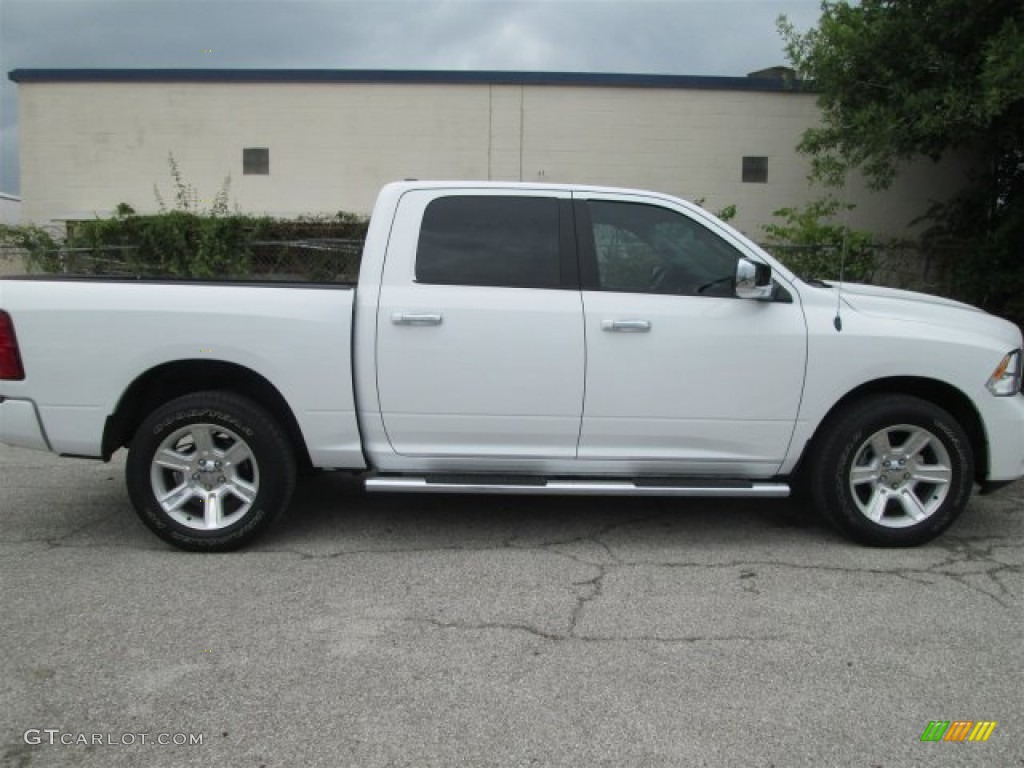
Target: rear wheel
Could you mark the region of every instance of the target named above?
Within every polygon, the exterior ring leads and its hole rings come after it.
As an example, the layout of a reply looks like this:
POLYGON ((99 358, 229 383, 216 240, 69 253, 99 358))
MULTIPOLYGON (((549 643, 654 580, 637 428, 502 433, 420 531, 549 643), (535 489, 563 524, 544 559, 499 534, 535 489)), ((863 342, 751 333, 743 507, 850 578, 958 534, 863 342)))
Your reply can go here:
POLYGON ((177 547, 190 550, 223 551, 243 546, 261 535, 287 506, 294 487, 296 468, 293 448, 273 418, 256 403, 231 393, 212 391, 183 396, 157 409, 142 424, 133 438, 126 469, 128 491, 140 519, 158 536, 177 547))
POLYGON ((972 487, 973 459, 969 441, 962 427, 948 412, 926 401, 905 395, 886 395, 867 398, 852 405, 827 427, 823 437, 813 448, 810 481, 813 502, 838 529, 855 540, 875 546, 912 546, 928 542, 949 527, 965 508, 972 487))

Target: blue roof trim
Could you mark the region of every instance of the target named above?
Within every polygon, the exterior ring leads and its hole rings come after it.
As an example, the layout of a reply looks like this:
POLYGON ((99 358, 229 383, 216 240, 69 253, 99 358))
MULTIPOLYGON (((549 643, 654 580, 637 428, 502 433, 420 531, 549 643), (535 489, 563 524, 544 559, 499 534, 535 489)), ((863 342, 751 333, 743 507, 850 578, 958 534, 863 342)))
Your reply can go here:
POLYGON ((379 83, 406 84, 472 84, 615 87, 780 92, 809 90, 810 83, 766 78, 596 73, 499 71, 365 70, 287 69, 197 69, 15 69, 8 73, 9 79, 17 83, 97 82, 124 83, 379 83))

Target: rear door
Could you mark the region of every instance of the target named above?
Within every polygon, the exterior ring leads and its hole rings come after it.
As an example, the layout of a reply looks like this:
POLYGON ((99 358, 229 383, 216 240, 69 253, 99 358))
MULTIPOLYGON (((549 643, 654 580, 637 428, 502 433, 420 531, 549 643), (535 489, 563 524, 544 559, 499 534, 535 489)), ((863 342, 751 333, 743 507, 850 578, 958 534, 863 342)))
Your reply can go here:
POLYGON ((452 190, 410 190, 400 201, 385 260, 377 318, 377 380, 380 408, 389 443, 397 453, 410 456, 534 459, 573 458, 576 454, 583 403, 584 363, 583 318, 569 192, 490 189, 452 190))

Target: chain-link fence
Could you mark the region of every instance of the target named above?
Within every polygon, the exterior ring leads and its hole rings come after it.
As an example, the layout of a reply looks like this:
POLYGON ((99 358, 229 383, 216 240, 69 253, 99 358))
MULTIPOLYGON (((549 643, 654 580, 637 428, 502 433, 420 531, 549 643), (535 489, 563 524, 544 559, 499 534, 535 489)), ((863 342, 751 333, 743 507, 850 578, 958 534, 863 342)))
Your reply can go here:
POLYGON ((260 280, 279 280, 344 283, 355 283, 357 279, 364 241, 359 239, 314 238, 294 241, 261 241, 253 243, 250 278, 260 280))
POLYGON ((957 259, 963 257, 963 248, 923 248, 915 244, 869 245, 844 253, 841 247, 800 245, 768 243, 761 246, 801 277, 834 280, 842 278, 846 280, 950 296, 954 289, 954 265, 957 259))
POLYGON ((0 244, 0 277, 21 274, 31 271, 26 263, 27 259, 27 253, 22 249, 12 246, 0 244))
POLYGON ((27 274, 60 274, 64 275, 148 279, 185 279, 192 277, 245 281, 282 282, 354 283, 357 279, 363 244, 363 239, 308 238, 299 240, 251 241, 234 264, 231 274, 182 274, 179 270, 138 258, 138 248, 131 246, 105 246, 98 248, 77 248, 63 247, 52 251, 30 253, 16 247, 0 247, 0 275, 27 274))

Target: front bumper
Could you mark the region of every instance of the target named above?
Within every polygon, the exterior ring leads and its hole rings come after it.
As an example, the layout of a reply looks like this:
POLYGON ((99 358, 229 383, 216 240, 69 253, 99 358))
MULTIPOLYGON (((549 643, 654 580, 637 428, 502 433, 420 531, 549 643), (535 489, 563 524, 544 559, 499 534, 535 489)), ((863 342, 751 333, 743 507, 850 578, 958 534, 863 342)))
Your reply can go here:
POLYGON ((989 463, 987 475, 982 485, 987 493, 990 486, 993 491, 1001 483, 1015 480, 1024 476, 1024 395, 1019 394, 1013 397, 986 397, 979 403, 988 441, 988 453, 989 463))

